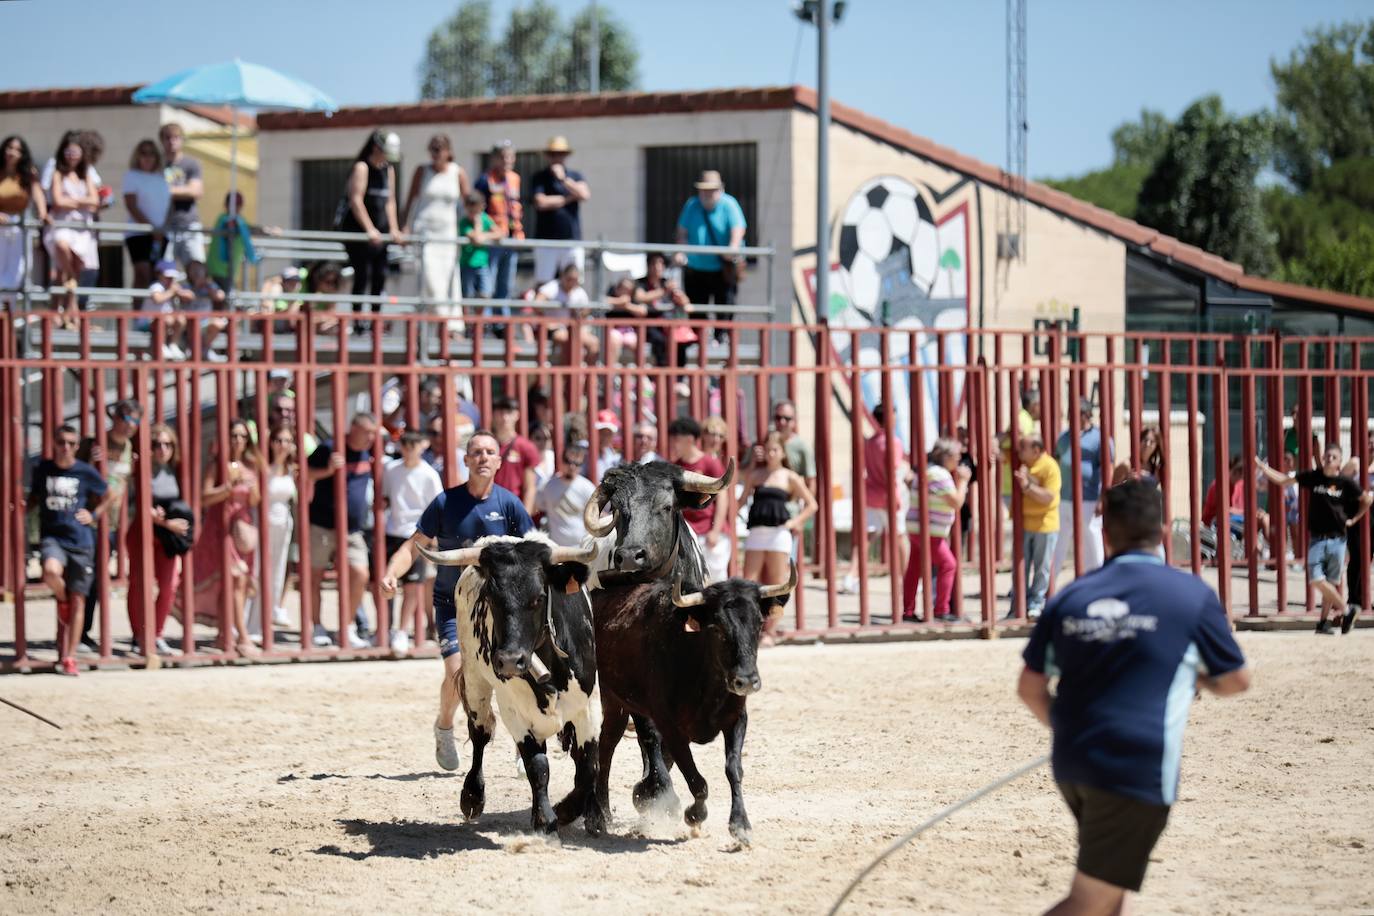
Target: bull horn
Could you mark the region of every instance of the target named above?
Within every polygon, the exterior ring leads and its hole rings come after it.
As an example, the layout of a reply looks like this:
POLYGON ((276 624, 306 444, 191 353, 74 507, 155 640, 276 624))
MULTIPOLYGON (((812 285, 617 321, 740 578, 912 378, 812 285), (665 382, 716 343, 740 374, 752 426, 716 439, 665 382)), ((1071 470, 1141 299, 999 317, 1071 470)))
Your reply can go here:
POLYGON ((680 579, 675 579, 672 588, 672 600, 675 606, 679 608, 688 608, 702 605, 704 602, 704 593, 699 591, 684 596, 681 591, 681 583, 680 579))
POLYGON ((723 475, 719 478, 714 478, 692 471, 683 470, 683 486, 687 491, 705 494, 716 494, 729 485, 733 478, 735 471, 735 460, 733 457, 728 459, 723 475))
POLYGON ((796 564, 793 560, 790 564, 790 576, 787 583, 775 585, 760 585, 759 590, 760 599, 766 599, 780 597, 790 593, 796 586, 798 582, 798 573, 796 564))
POLYGON ((431 549, 417 542, 416 546, 421 556, 438 566, 469 566, 476 565, 480 560, 482 547, 472 547, 453 549, 440 551, 431 549))
POLYGON ((601 491, 599 486, 594 492, 584 507, 583 514, 584 528, 595 538, 603 537, 611 531, 615 525, 614 510, 608 520, 604 520, 601 511, 601 491))
POLYGON ((574 547, 565 547, 561 546, 552 548, 551 564, 570 563, 590 563, 595 559, 598 552, 597 546, 593 544, 585 549, 574 547))

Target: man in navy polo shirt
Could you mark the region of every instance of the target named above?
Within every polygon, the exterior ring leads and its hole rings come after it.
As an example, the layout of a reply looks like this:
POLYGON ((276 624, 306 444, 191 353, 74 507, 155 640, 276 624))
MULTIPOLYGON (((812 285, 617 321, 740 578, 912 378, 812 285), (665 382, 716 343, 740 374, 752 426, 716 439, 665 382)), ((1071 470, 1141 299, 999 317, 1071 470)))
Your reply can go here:
POLYGON ((1050 601, 1031 634, 1018 687, 1020 698, 1053 733, 1053 774, 1078 825, 1079 853, 1070 892, 1049 913, 1119 913, 1127 891, 1140 891, 1151 851, 1164 828, 1177 793, 1183 729, 1198 686, 1223 696, 1248 690, 1250 675, 1216 594, 1198 578, 1165 566, 1156 553, 1162 531, 1162 511, 1156 487, 1134 479, 1108 490, 1105 497, 1104 531, 1109 559, 1105 566, 1074 581, 1050 601), (1050 694, 1049 679, 1059 677, 1057 692, 1050 694))
MULTIPOLYGON (((522 535, 534 526, 519 497, 493 482, 502 462, 500 444, 493 432, 484 429, 474 432, 469 440, 465 460, 470 473, 466 483, 441 492, 423 512, 414 534, 393 553, 380 584, 387 597, 395 594, 399 578, 408 571, 417 553, 415 543, 442 550, 468 547, 481 538, 493 535, 522 535)), ((457 684, 462 662, 457 634, 454 592, 464 567, 439 565, 433 592, 433 607, 444 670, 439 712, 434 726, 436 758, 440 766, 449 771, 458 769, 459 757, 453 731, 454 718, 459 706, 457 684)))

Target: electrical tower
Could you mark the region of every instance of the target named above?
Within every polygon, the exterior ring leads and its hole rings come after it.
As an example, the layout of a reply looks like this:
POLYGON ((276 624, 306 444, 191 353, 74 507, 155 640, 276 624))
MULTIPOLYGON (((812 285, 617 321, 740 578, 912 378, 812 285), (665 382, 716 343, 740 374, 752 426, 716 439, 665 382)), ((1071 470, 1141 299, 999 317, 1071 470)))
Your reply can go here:
POLYGON ((1000 260, 1024 260, 1026 248, 1026 188, 1028 119, 1027 104, 1027 0, 1006 0, 1006 162, 1002 178, 1004 194, 999 196, 997 253, 1000 260))

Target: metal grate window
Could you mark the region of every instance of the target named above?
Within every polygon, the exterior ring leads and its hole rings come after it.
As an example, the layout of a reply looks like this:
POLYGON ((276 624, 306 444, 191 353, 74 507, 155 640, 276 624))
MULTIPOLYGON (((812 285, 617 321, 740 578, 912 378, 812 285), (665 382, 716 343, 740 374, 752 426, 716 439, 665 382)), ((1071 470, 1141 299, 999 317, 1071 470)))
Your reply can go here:
POLYGON ((747 222, 744 244, 755 245, 757 236, 757 145, 753 143, 645 148, 645 241, 652 243, 667 243, 675 240, 677 221, 684 203, 694 193, 693 184, 702 170, 713 169, 720 172, 727 192, 737 199, 747 222))
MULTIPOLYGON (((344 198, 346 183, 355 160, 351 158, 303 160, 298 161, 300 198, 298 202, 298 224, 301 229, 313 231, 329 231, 335 229, 335 215, 344 198)), ((398 216, 405 199, 409 177, 404 171, 405 162, 393 163, 396 175, 398 216)))

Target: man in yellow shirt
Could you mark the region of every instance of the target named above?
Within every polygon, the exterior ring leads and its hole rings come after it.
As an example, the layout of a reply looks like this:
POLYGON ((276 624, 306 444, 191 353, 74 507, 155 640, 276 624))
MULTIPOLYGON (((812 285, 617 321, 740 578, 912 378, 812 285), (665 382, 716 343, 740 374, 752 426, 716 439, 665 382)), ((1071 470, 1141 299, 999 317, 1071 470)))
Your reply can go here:
POLYGON ((1058 462, 1046 453, 1043 440, 1037 433, 1022 438, 1019 455, 1023 463, 1013 474, 1014 482, 1021 492, 1021 511, 1023 550, 1027 581, 1027 617, 1032 620, 1038 618, 1045 604, 1048 587, 1050 564, 1059 530, 1059 512, 1061 474, 1058 462))

